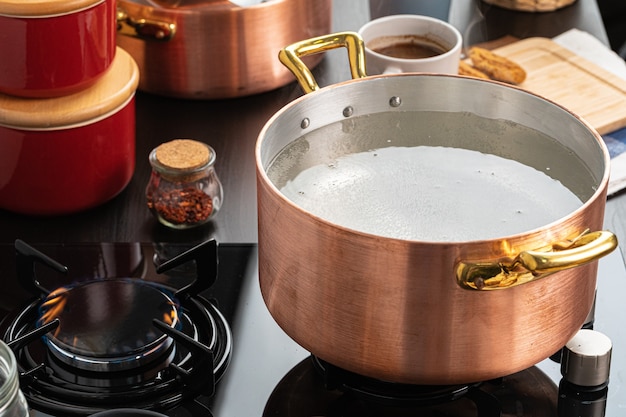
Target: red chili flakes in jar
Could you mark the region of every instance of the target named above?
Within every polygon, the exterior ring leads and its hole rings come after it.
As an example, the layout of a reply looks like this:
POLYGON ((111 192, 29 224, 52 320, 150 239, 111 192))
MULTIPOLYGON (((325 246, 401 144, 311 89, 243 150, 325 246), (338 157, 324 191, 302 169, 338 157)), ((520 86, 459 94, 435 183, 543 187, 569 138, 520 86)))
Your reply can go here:
POLYGON ((160 145, 151 152, 149 159, 152 166, 152 174, 146 190, 147 205, 160 222, 170 227, 180 229, 192 227, 206 223, 219 210, 223 197, 222 185, 214 169, 215 158, 215 151, 208 145, 191 139, 178 139, 160 145))

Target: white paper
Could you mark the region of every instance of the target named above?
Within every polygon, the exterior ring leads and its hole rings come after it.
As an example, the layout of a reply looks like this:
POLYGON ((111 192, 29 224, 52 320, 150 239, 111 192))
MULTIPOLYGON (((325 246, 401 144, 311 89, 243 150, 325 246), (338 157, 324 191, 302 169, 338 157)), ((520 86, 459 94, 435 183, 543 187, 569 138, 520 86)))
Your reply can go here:
POLYGON ((586 32, 576 29, 572 29, 554 38, 553 41, 586 59, 626 80, 626 62, 617 54, 592 35, 586 32))

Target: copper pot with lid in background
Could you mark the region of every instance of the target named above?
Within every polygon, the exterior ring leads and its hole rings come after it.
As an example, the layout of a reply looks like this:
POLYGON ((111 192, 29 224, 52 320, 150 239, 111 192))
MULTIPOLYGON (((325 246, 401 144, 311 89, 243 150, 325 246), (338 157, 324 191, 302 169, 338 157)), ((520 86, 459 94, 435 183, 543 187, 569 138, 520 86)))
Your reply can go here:
MULTIPOLYGON (((328 33, 331 27, 331 0, 283 0, 257 1, 246 7, 224 0, 119 0, 118 21, 121 27, 117 40, 118 44, 130 53, 139 65, 141 77, 140 90, 167 96, 197 99, 213 99, 239 97, 268 91, 292 82, 292 75, 275 58, 282 47, 298 40, 328 33)), ((306 61, 309 66, 317 64, 322 58, 318 56, 306 61)))
POLYGON ((532 366, 558 351, 582 326, 593 303, 596 284, 597 260, 617 247, 615 235, 602 229, 610 165, 608 152, 599 134, 579 117, 551 101, 506 84, 453 75, 429 74, 392 74, 368 77, 365 73, 362 40, 354 33, 339 33, 298 43, 281 51, 281 60, 291 67, 307 93, 278 111, 261 130, 256 149, 259 238, 259 275, 262 295, 272 316, 290 337, 322 360, 352 372, 390 382, 438 385, 483 381, 508 375, 532 366), (304 54, 347 45, 354 79, 320 89, 298 57, 304 54), (557 197, 556 189, 574 198, 571 206, 557 197))

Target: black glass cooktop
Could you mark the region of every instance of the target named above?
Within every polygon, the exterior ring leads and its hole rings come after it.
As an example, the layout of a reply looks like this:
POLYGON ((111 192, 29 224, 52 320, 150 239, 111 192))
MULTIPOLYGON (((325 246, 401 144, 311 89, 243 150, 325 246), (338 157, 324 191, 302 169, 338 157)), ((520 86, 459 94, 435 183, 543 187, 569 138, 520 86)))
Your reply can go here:
MULTIPOLYGON (((493 415, 488 406, 478 405, 474 398, 462 397, 453 406, 436 404, 418 407, 371 403, 352 392, 323 386, 327 381, 318 373, 309 354, 290 339, 274 322, 264 304, 259 291, 256 246, 251 244, 220 244, 218 250, 219 257, 218 278, 214 285, 202 295, 214 302, 231 326, 233 341, 231 361, 211 397, 202 399, 215 417, 268 416, 280 417, 367 416, 399 416, 412 415, 464 417, 468 416, 493 415)), ((68 275, 60 276, 37 267, 38 277, 42 286, 53 289, 72 282, 111 277, 135 277, 160 283, 165 279, 155 272, 155 264, 185 251, 189 246, 179 244, 121 243, 50 245, 27 242, 69 268, 68 275)), ((620 254, 616 251, 600 261, 597 301, 594 328, 608 335, 613 343, 613 357, 606 409, 606 417, 620 417, 626 408, 626 329, 623 325, 623 298, 626 294, 626 270, 620 254)), ((555 413, 560 378, 559 365, 549 358, 535 367, 496 381, 487 381, 479 388, 489 394, 495 393, 508 402, 500 414, 505 417, 548 415, 555 413)), ((0 246, 0 274, 4 288, 0 296, 0 311, 3 317, 22 307, 33 296, 18 285, 15 271, 14 248, 10 245, 0 246)), ((169 274, 168 285, 186 285, 195 268, 183 266, 177 270, 174 278, 169 274)), ((194 415, 191 408, 176 408, 162 411, 166 416, 183 417, 194 415)), ((41 417, 50 415, 34 410, 30 416, 41 417)), ((475 394, 480 405, 482 393, 475 394)))

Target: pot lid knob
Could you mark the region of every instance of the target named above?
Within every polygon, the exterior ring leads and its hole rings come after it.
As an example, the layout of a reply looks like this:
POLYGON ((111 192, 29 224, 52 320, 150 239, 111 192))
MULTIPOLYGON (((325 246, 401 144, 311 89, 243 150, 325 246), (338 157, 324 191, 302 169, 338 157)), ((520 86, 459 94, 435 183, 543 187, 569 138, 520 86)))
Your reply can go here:
POLYGON ((561 364, 561 373, 564 379, 571 383, 579 386, 590 387, 598 386, 607 383, 609 376, 612 348, 612 342, 607 336, 600 332, 588 329, 582 329, 567 343, 563 350, 563 354, 561 364))

